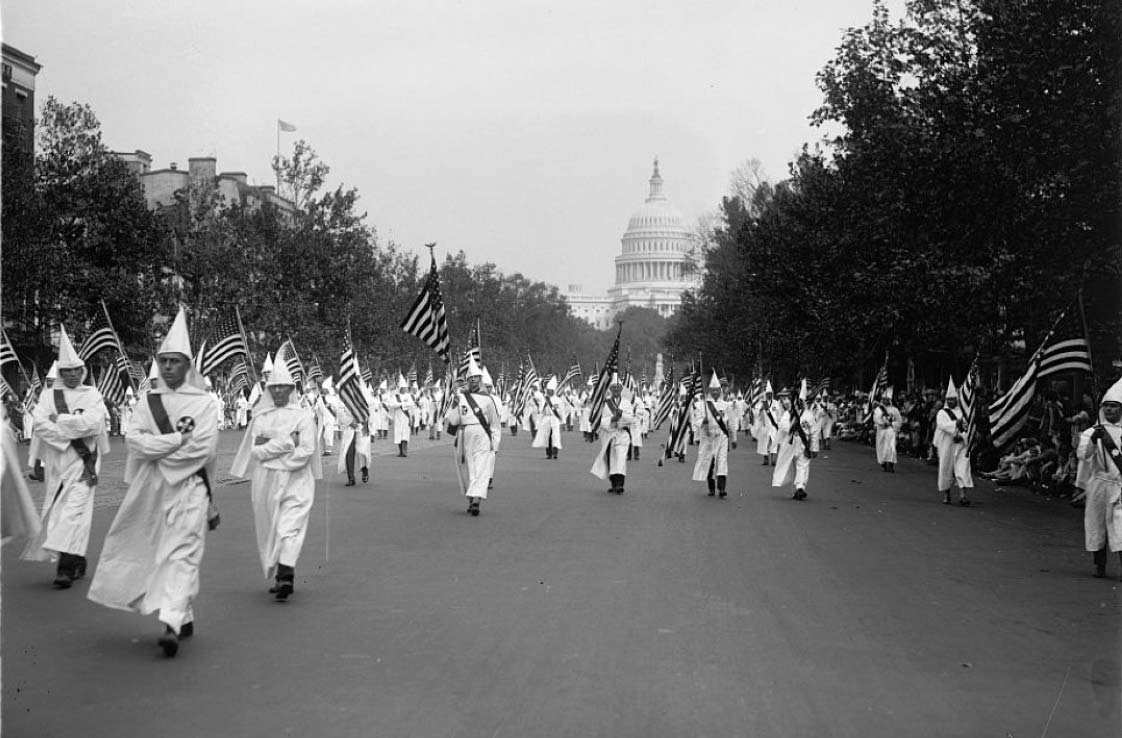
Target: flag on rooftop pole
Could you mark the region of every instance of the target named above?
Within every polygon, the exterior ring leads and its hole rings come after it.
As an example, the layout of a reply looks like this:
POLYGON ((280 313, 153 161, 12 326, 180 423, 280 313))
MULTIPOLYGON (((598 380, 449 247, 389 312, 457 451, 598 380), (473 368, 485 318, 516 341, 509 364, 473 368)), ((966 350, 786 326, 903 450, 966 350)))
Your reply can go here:
POLYGON ((450 362, 450 343, 445 308, 440 293, 437 267, 433 251, 436 243, 425 245, 430 249, 431 265, 429 274, 421 291, 410 310, 401 324, 403 331, 419 338, 428 345, 446 362, 450 362))
POLYGON ((614 373, 618 373, 618 359, 620 339, 622 331, 622 321, 620 320, 615 339, 606 359, 599 373, 596 384, 591 397, 590 412, 591 432, 596 434, 600 425, 603 407, 606 401, 611 378, 614 373))
POLYGON ((294 132, 297 130, 296 126, 292 124, 278 118, 277 120, 278 130, 285 132, 294 132))

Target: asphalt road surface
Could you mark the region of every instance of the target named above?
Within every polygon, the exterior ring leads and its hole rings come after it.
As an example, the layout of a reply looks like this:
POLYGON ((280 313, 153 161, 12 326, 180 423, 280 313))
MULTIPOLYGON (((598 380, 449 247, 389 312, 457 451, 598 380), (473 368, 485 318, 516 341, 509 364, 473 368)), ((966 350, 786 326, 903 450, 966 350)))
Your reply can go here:
MULTIPOLYGON (((903 458, 895 475, 881 473, 869 448, 844 443, 812 462, 808 501, 770 487, 770 471, 744 443, 732 453, 728 500, 707 498, 704 484, 689 482, 692 461, 657 467, 653 442, 629 471, 625 496, 606 495, 606 484, 588 474, 596 448, 567 433, 559 460, 547 461, 523 433, 503 441, 494 490, 478 519, 465 515, 447 443, 414 442, 408 459, 395 458, 389 441, 378 441, 370 484, 344 489, 341 474, 321 482, 291 601, 273 602, 257 562, 247 483, 218 486, 223 525, 207 539, 194 635, 170 661, 160 654, 157 619, 111 610, 87 601, 88 578, 66 592, 51 589, 52 566, 18 561, 18 543, 3 550, 3 736, 37 738, 80 736, 638 736, 1056 736, 1119 736, 1120 727, 1119 581, 1094 579, 1089 555, 1082 551, 1081 510, 1016 489, 979 484, 973 508, 941 505, 932 468, 903 458)), ((99 493, 90 551, 91 574, 122 490, 120 441, 115 441, 99 493)), ((226 472, 239 435, 223 433, 220 472, 226 472)))

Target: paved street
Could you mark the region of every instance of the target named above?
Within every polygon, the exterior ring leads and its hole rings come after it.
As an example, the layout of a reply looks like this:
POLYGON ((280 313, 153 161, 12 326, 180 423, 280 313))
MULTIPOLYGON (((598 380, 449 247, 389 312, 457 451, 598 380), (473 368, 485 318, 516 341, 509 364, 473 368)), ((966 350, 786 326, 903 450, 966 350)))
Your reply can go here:
MULTIPOLYGON (((171 661, 156 646, 157 620, 95 606, 85 599, 88 579, 66 592, 51 589, 52 568, 18 561, 18 546, 3 551, 3 736, 36 738, 75 736, 965 736, 1119 736, 1119 582, 1094 579, 1082 543, 1081 513, 1067 504, 981 481, 971 509, 939 505, 932 468, 902 458, 895 476, 879 471, 872 450, 845 443, 811 463, 810 499, 801 503, 770 487, 770 472, 743 443, 731 456, 730 499, 720 502, 688 479, 693 462, 656 467, 653 443, 631 468, 624 497, 606 495, 606 485, 588 474, 595 449, 569 433, 559 461, 546 461, 523 434, 504 440, 494 491, 478 519, 465 516, 447 444, 415 443, 408 460, 391 457, 392 443, 379 441, 370 485, 344 489, 340 475, 321 485, 291 602, 273 603, 257 565, 247 483, 219 487, 223 524, 207 541, 195 635, 171 661)), ((117 441, 95 517, 90 554, 92 571, 120 493, 121 444, 117 441)), ((225 433, 219 469, 225 477, 239 434, 225 433)))

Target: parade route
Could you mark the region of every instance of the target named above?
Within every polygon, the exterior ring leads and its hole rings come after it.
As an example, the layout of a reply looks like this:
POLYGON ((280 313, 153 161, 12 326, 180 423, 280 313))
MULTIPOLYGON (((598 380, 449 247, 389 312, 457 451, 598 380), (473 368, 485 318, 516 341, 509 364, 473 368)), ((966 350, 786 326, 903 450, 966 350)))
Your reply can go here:
MULTIPOLYGON (((18 561, 18 543, 3 550, 3 735, 18 738, 86 736, 768 736, 1118 736, 1120 697, 1118 560, 1111 558, 1109 580, 1092 579, 1090 557, 1082 551, 1082 513, 1065 503, 979 480, 972 508, 940 505, 933 468, 903 457, 894 476, 879 471, 870 448, 844 442, 812 462, 808 501, 791 501, 791 490, 770 488, 770 473, 746 442, 730 454, 729 499, 707 498, 704 484, 689 482, 692 461, 657 466, 654 438, 628 472, 626 495, 614 496, 588 472, 596 447, 567 432, 559 461, 550 461, 522 434, 504 437, 493 490, 478 519, 465 515, 447 443, 413 442, 408 459, 394 458, 392 443, 376 441, 370 484, 345 489, 343 474, 321 481, 291 601, 274 603, 258 565, 247 484, 224 484, 217 489, 223 525, 208 537, 196 610, 197 631, 172 661, 159 654, 157 619, 98 607, 87 600, 88 578, 66 592, 51 589, 52 567, 18 561)), ((98 504, 90 545, 91 574, 116 504, 98 504)), ((107 501, 118 493, 122 447, 116 439, 99 494, 107 501)), ((223 479, 241 434, 224 432, 218 465, 223 479)), ((38 504, 43 486, 31 483, 38 504)))

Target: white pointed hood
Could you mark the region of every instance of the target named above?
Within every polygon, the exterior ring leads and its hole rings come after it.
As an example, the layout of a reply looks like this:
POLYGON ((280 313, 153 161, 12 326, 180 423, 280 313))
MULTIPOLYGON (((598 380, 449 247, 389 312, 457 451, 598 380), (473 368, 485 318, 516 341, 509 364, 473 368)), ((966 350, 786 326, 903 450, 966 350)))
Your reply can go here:
POLYGON ((947 389, 945 394, 945 398, 952 398, 957 399, 958 395, 957 390, 953 381, 953 377, 948 377, 948 384, 947 389))
POLYGON ((46 379, 51 380, 58 380, 58 361, 54 360, 45 377, 46 379))
POLYGON ((483 373, 477 362, 475 361, 474 356, 468 356, 468 365, 466 371, 466 377, 481 376, 483 373))
POLYGON ((492 376, 485 365, 482 369, 482 385, 487 386, 494 387, 494 382, 492 376))
POLYGON ((721 384, 719 379, 714 369, 712 373, 710 381, 708 385, 708 389, 721 389, 721 384))
POLYGON ((59 329, 59 350, 57 364, 58 369, 73 369, 85 367, 85 363, 78 355, 65 329, 64 325, 60 324, 59 329))
POLYGON ((323 392, 327 393, 334 389, 334 383, 333 376, 328 376, 322 381, 321 388, 323 392))
POLYGON ((403 376, 399 371, 399 375, 397 381, 397 389, 401 390, 408 389, 408 384, 403 376))
POLYGON ((774 395, 774 391, 771 381, 767 380, 765 389, 765 393, 774 395))
POLYGON ((884 391, 882 394, 882 399, 886 402, 891 403, 893 399, 894 393, 893 387, 889 386, 884 391))
POLYGON ((377 388, 378 392, 384 392, 388 391, 388 383, 386 379, 382 379, 380 383, 377 388))
POLYGON ((808 386, 807 381, 804 377, 801 382, 799 394, 799 399, 804 402, 808 399, 808 386))
POLYGON ((151 361, 148 376, 148 380, 158 380, 160 376, 159 366, 157 360, 154 356, 151 361))
POLYGON ((190 344, 185 308, 180 308, 168 332, 157 351, 157 355, 172 353, 177 353, 183 355, 190 361, 193 355, 190 344))
POLYGON ((550 390, 556 392, 558 385, 558 383, 556 375, 552 375, 547 383, 545 388, 547 391, 550 390))
POLYGON ((262 375, 273 372, 275 369, 274 362, 270 353, 267 352, 266 357, 262 365, 261 370, 262 375))
POLYGON ((618 386, 622 386, 622 382, 617 372, 613 372, 613 373, 609 382, 609 388, 618 386))
POLYGON ((1111 402, 1122 403, 1122 377, 1117 382, 1108 389, 1102 398, 1102 402, 1111 402))
POLYGON ((266 382, 266 386, 275 386, 286 385, 295 386, 295 382, 287 366, 286 362, 279 361, 274 364, 273 370, 266 382))

